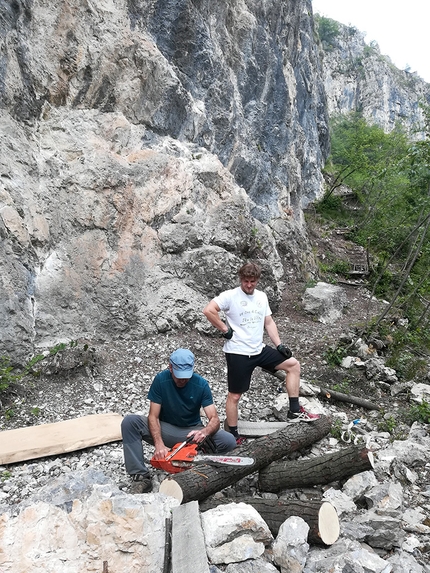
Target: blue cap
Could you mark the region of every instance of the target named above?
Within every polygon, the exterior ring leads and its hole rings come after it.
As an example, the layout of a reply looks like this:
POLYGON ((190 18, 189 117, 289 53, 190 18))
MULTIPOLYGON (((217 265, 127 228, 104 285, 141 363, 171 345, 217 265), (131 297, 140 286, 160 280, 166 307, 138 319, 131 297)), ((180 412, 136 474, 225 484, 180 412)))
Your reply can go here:
POLYGON ((195 358, 193 354, 190 350, 181 348, 173 352, 170 356, 170 363, 172 367, 173 373, 176 377, 180 379, 191 378, 193 374, 194 368, 194 362, 195 358))

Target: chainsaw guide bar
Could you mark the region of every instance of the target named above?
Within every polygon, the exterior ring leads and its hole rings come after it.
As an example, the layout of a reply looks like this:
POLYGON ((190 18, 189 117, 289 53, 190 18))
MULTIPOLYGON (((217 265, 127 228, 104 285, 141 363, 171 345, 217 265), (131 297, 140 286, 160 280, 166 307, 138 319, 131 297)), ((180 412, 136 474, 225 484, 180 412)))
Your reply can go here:
POLYGON ((206 455, 197 453, 198 444, 194 443, 189 443, 189 440, 180 444, 176 444, 165 458, 161 460, 157 460, 153 457, 150 462, 154 468, 163 470, 172 473, 177 473, 193 467, 196 464, 224 465, 243 466, 248 466, 254 463, 254 458, 227 455, 206 455))

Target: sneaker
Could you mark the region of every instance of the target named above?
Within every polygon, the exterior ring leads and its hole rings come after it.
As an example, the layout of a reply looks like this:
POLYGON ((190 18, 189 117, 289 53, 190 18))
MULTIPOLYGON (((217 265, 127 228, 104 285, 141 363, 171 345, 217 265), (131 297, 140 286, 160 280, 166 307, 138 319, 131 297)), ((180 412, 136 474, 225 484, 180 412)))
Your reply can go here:
POLYGON ((300 411, 296 413, 297 412, 294 412, 288 411, 287 418, 289 421, 294 422, 312 422, 320 418, 320 416, 316 414, 313 414, 308 412, 302 407, 300 407, 300 411))
POLYGON ((236 442, 237 446, 240 446, 245 444, 247 440, 245 437, 241 436, 237 436, 236 438, 236 442))
POLYGON ((152 491, 152 482, 149 474, 134 474, 132 477, 133 482, 132 487, 132 493, 147 493, 152 491))

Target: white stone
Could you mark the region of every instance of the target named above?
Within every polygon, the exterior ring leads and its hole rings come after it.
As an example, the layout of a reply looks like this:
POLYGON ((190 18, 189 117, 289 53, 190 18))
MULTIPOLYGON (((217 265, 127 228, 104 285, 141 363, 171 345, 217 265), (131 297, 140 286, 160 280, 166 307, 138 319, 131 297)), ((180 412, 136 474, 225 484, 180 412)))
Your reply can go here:
POLYGON ((323 497, 325 500, 330 501, 335 508, 339 517, 343 514, 353 512, 357 510, 357 506, 348 495, 341 491, 333 488, 330 488, 324 492, 323 497))
POLYGON ((83 501, 75 500, 69 513, 58 507, 41 501, 27 507, 15 517, 4 514, 0 516, 0 570, 4 573, 48 573, 88 571, 102 572, 104 560, 108 562, 110 570, 131 573, 141 573, 142 567, 149 571, 161 572, 163 567, 165 539, 165 520, 169 516, 171 508, 178 504, 177 500, 154 494, 131 495, 121 494, 112 496, 96 486, 90 497, 83 501))
POLYGON ((430 385, 421 383, 419 384, 414 384, 411 390, 411 399, 417 403, 421 403, 425 401, 430 404, 430 385))
POLYGON ((280 527, 275 541, 273 544, 273 551, 275 563, 281 567, 281 571, 287 571, 293 573, 299 573, 302 571, 306 561, 306 557, 310 546, 307 542, 307 538, 309 530, 309 525, 301 518, 296 516, 292 516, 282 523, 280 527))
POLYGON ((374 486, 378 483, 373 471, 366 471, 355 475, 348 479, 345 483, 342 489, 344 493, 354 501, 360 499, 368 489, 374 486))
POLYGON ((274 539, 266 523, 258 512, 250 505, 242 502, 220 505, 215 508, 207 510, 201 514, 202 520, 202 525, 207 546, 213 548, 229 542, 235 537, 239 537, 246 533, 250 535, 257 542, 269 543, 274 539))

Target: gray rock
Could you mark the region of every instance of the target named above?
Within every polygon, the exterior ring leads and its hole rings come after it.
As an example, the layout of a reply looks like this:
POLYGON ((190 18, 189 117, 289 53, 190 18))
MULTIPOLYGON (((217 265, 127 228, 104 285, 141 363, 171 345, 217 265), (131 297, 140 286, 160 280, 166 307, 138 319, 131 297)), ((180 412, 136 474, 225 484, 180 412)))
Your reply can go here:
POLYGON ((423 119, 419 104, 420 99, 428 97, 429 85, 416 75, 407 71, 397 69, 390 60, 389 55, 382 55, 377 43, 365 44, 365 31, 360 31, 351 26, 338 23, 339 33, 329 44, 323 42, 323 61, 324 81, 327 97, 327 103, 330 115, 355 111, 360 111, 369 123, 378 125, 387 132, 391 131, 396 125, 401 124, 409 134, 415 134, 417 125, 423 124, 423 119))
POLYGON ((425 570, 422 565, 420 565, 414 557, 406 552, 402 551, 387 558, 387 562, 392 566, 392 573, 402 573, 406 572, 411 573, 425 573, 425 570))
POLYGON ((267 561, 262 558, 255 559, 249 560, 239 563, 233 563, 228 565, 225 570, 226 573, 277 573, 278 569, 273 565, 267 561))
POLYGON ((364 495, 370 488, 376 486, 378 482, 373 471, 366 471, 355 475, 348 479, 345 483, 343 487, 343 492, 355 502, 363 498, 364 495))
POLYGON ((342 314, 343 309, 346 303, 346 296, 344 290, 340 287, 321 282, 318 282, 315 287, 307 288, 303 297, 304 308, 306 312, 316 316, 318 320, 324 323, 330 324, 339 319, 342 314))
POLYGON ((232 503, 225 505, 221 505, 213 509, 208 510, 202 513, 202 523, 208 555, 211 562, 216 564, 238 562, 244 561, 248 559, 260 557, 264 552, 265 546, 271 543, 273 538, 267 525, 255 509, 250 505, 243 503, 232 503))
POLYGON ((273 544, 273 550, 274 560, 277 565, 281 567, 281 570, 298 572, 302 571, 305 564, 309 546, 307 542, 307 538, 309 530, 309 525, 300 517, 294 516, 289 518, 280 526, 278 534, 273 544))
POLYGON ((326 549, 315 549, 310 551, 306 563, 303 573, 326 573, 331 570, 336 571, 347 571, 350 573, 363 573, 364 571, 375 573, 390 573, 391 566, 370 549, 362 546, 358 541, 343 539, 326 549))
POLYGON ((2 29, 4 64, 1 69, 0 166, 3 175, 0 190, 0 352, 22 363, 36 350, 96 334, 102 339, 128 339, 192 326, 201 330, 208 328, 199 310, 218 290, 233 286, 238 265, 249 259, 259 259, 265 268, 263 284, 274 309, 280 302, 284 279, 283 258, 291 272, 315 274, 316 267, 300 210, 323 192, 320 168, 328 152, 328 118, 310 7, 302 0, 279 10, 279 2, 271 0, 263 7, 239 3, 228 7, 206 0, 200 4, 178 4, 171 0, 110 3, 107 10, 80 0, 72 0, 66 16, 61 5, 38 0, 15 10, 6 9, 2 29))

